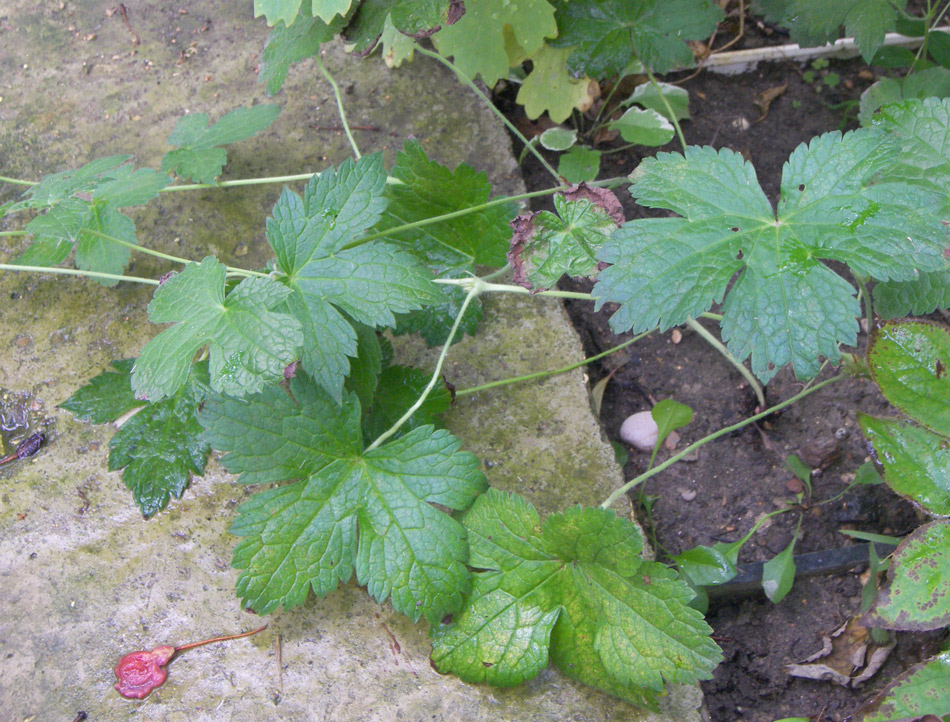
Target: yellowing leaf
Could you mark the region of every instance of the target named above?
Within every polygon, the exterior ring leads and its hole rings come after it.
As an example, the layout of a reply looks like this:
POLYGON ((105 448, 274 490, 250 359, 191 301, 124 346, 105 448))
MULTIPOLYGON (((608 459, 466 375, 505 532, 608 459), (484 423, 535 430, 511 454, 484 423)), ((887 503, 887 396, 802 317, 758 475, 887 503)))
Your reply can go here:
POLYGON ((545 45, 532 56, 533 70, 527 77, 517 95, 517 102, 525 106, 525 112, 529 118, 534 119, 546 111, 553 121, 559 123, 568 118, 574 109, 586 111, 600 94, 599 84, 589 77, 573 78, 567 70, 567 60, 573 48, 557 49, 545 45))

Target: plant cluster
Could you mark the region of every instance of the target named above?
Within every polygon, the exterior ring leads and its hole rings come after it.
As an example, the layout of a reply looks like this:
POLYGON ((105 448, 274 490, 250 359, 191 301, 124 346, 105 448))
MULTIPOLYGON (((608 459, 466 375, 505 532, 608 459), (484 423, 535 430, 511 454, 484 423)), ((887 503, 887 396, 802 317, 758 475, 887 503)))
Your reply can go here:
MULTIPOLYGON (((380 154, 361 156, 308 178, 302 195, 286 187, 264 223, 272 258, 264 269, 231 268, 214 257, 181 259, 139 245, 133 222, 120 209, 149 202, 161 192, 212 186, 227 162, 224 146, 264 130, 280 112, 273 104, 235 110, 213 124, 201 113, 179 119, 160 169, 134 168, 129 155, 103 158, 30 184, 22 199, 0 206, 0 214, 31 213, 22 233, 30 242, 3 270, 74 273, 111 285, 124 280, 155 285, 148 320, 166 326, 132 359, 119 360, 61 405, 83 419, 105 424, 136 411, 110 441, 109 469, 120 470, 145 518, 161 511, 216 450, 224 467, 244 483, 271 484, 240 507, 233 526, 238 595, 261 614, 328 594, 354 576, 376 600, 431 626, 434 665, 468 681, 510 686, 532 678, 551 661, 572 677, 638 705, 654 707, 666 684, 706 679, 722 657, 695 602, 699 588, 731 579, 743 542, 691 549, 674 560, 680 571, 643 559, 640 528, 609 510, 617 498, 699 446, 842 378, 814 379, 856 342, 862 301, 885 317, 926 314, 949 303, 950 100, 906 98, 865 114, 866 128, 822 134, 796 149, 785 164, 777 208, 765 197, 751 164, 733 151, 691 146, 646 160, 629 176, 630 192, 640 206, 667 211, 666 217, 626 220, 608 182, 553 187, 555 212, 517 214, 516 198, 492 199, 487 177, 468 167, 444 168, 409 141, 387 171, 380 154), (495 292, 564 296, 551 289, 563 274, 595 278, 591 301, 616 308, 609 322, 617 333, 669 329, 718 308, 725 354, 764 383, 788 365, 807 386, 796 397, 699 441, 615 491, 598 506, 567 508, 543 520, 525 498, 488 489, 477 459, 438 422, 453 398, 440 381, 442 365, 459 333, 475 333, 480 316, 479 295, 495 292), (417 333, 443 350, 432 373, 395 364, 388 334, 417 333), (154 280, 122 275, 133 249, 179 264, 181 269, 154 280), (510 268, 517 286, 492 282, 510 268)), ((568 2, 472 0, 457 2, 255 1, 255 10, 277 25, 264 52, 261 74, 269 93, 277 92, 291 63, 313 55, 337 32, 366 54, 379 42, 392 65, 419 50, 407 35, 427 35, 466 80, 478 73, 489 85, 528 58, 534 63, 519 96, 531 112, 563 120, 579 102, 569 92, 639 64, 649 74, 694 62, 684 39, 705 37, 723 15, 718 4, 705 0, 568 2), (535 105, 542 81, 555 88, 544 105, 535 105)), ((860 417, 887 483, 938 518, 905 539, 891 560, 891 580, 867 612, 873 624, 890 629, 932 629, 950 624, 950 525, 948 437, 950 337, 942 326, 902 320, 875 328, 866 364, 884 394, 914 422, 860 417)), ((845 15, 819 14, 815 1, 761 2, 772 15, 793 18, 792 32, 816 40, 819 21, 853 28, 867 57, 877 52, 876 37, 905 16, 889 1, 872 2, 876 24, 853 2, 845 15)), ((681 93, 654 81, 635 94, 637 134, 660 117, 666 143, 684 116, 681 93)), ((936 684, 948 664, 945 653, 893 683, 864 719, 893 719, 904 697, 936 684)), ((768 566, 763 582, 770 599, 781 600, 794 580, 793 543, 768 566)), ((671 401, 654 409, 659 443, 693 414, 671 401)), ((930 33, 928 53, 939 56, 938 33, 930 33)))

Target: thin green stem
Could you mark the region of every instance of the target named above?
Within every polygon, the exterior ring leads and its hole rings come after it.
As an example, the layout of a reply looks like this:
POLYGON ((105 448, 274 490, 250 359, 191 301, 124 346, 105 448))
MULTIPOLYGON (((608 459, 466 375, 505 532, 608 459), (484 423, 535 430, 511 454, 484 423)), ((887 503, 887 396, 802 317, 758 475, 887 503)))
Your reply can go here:
POLYGON ((347 120, 341 94, 338 86, 336 82, 325 66, 319 54, 314 56, 318 68, 331 85, 335 98, 340 119, 346 135, 353 149, 356 158, 360 160, 361 154, 354 138, 347 120))
POLYGON ((2 176, 0 176, 0 182, 3 182, 11 184, 29 186, 37 185, 37 182, 18 179, 2 176))
POLYGON ((462 320, 471 302, 482 292, 481 284, 475 284, 470 288, 443 346, 431 378, 429 382, 417 400, 392 426, 369 445, 365 451, 370 451, 378 447, 397 432, 422 405, 440 379, 443 366, 453 340, 459 329, 462 320))
MULTIPOLYGON (((513 134, 527 146, 531 145, 525 137, 495 106, 480 90, 476 85, 448 60, 439 54, 417 45, 414 50, 436 60, 452 70, 463 84, 467 85, 477 96, 483 100, 487 107, 499 117, 513 134)), ((531 151, 546 170, 550 173, 557 183, 561 184, 561 177, 553 167, 546 161, 541 153, 536 148, 531 147, 531 151)))
POLYGON ((659 85, 655 77, 649 68, 645 68, 645 72, 649 80, 658 93, 667 111, 668 117, 672 122, 684 153, 687 147, 686 141, 682 129, 668 100, 659 85))
POLYGON ((506 264, 506 265, 482 277, 482 280, 486 281, 490 281, 507 273, 511 268, 510 264, 506 264))
POLYGON ((34 266, 6 264, 0 264, 0 270, 11 271, 23 271, 87 277, 99 279, 131 282, 159 286, 159 281, 152 279, 90 271, 69 268, 34 266))
POLYGON ((756 378, 749 369, 735 358, 724 344, 694 319, 688 318, 685 323, 715 349, 734 366, 745 379, 753 390, 759 403, 760 408, 765 408, 766 404, 764 394, 762 387, 756 378))
POLYGON ((455 397, 465 396, 490 389, 534 379, 563 374, 591 363, 616 352, 649 335, 653 331, 649 331, 638 335, 626 341, 603 352, 566 366, 554 370, 538 372, 517 377, 513 377, 455 391, 455 397))
POLYGON ((21 236, 25 235, 29 235, 29 232, 22 230, 17 231, 12 231, 0 232, 0 237, 21 236))
POLYGON ((594 300, 594 297, 587 293, 548 290, 532 293, 528 289, 518 285, 486 283, 482 278, 460 278, 458 279, 433 279, 436 284, 458 286, 467 290, 477 286, 481 288, 481 292, 503 292, 524 295, 529 295, 582 300, 594 300))
POLYGON ((256 185, 294 182, 299 181, 309 181, 313 176, 318 176, 319 172, 292 175, 231 180, 214 183, 200 183, 169 185, 159 191, 162 192, 171 192, 207 189, 217 189, 233 187, 256 185))
POLYGON ((652 468, 628 482, 610 494, 600 507, 607 509, 611 506, 624 494, 638 485, 672 465, 693 451, 716 439, 757 421, 790 405, 830 384, 847 378, 847 374, 839 374, 799 393, 776 405, 744 420, 715 432, 695 442, 657 466, 652 468))
POLYGON ((124 240, 92 229, 84 229, 84 232, 88 234, 127 248, 142 253, 183 265, 192 262, 188 259, 167 254, 145 247, 124 240))

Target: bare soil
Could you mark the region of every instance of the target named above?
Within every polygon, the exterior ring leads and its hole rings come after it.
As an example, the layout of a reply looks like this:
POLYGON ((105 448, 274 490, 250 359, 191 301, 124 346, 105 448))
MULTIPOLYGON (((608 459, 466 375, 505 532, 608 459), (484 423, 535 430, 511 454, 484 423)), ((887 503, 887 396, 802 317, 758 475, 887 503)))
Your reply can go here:
MULTIPOLYGON (((647 481, 641 493, 657 498, 649 514, 641 504, 642 522, 652 532, 661 559, 698 545, 739 539, 759 516, 794 501, 793 476, 783 463, 790 453, 820 460, 811 500, 798 510, 777 516, 744 547, 741 563, 769 560, 789 544, 801 514, 802 525, 796 553, 833 549, 857 543, 839 532, 842 528, 902 536, 922 523, 914 509, 883 486, 859 486, 833 502, 823 503, 842 493, 868 455, 855 412, 894 413, 870 381, 852 380, 831 385, 763 422, 703 446, 693 460, 679 463, 647 481)), ((901 635, 887 663, 872 680, 857 689, 788 676, 787 668, 822 648, 822 639, 860 612, 863 569, 799 579, 782 603, 772 604, 761 594, 715 601, 707 616, 726 658, 703 688, 712 722, 768 722, 790 716, 841 722, 908 666, 937 651, 938 635, 901 635)), ((811 77, 797 64, 762 64, 755 71, 733 77, 704 72, 682 84, 690 93, 691 119, 683 124, 687 143, 737 150, 754 164, 760 182, 773 202, 777 201, 783 162, 799 144, 830 130, 856 128, 857 99, 876 77, 859 61, 834 61, 811 77), (766 115, 754 104, 759 93, 788 85, 772 102, 766 115), (824 81, 830 72, 839 75, 834 88, 824 81)), ((619 426, 629 414, 650 408, 650 400, 673 399, 693 408, 696 419, 681 432, 680 448, 754 413, 757 401, 741 376, 707 343, 687 327, 647 337, 625 351, 588 366, 591 386, 618 367, 605 392, 601 416, 608 437, 617 442, 619 426)), ((567 307, 589 356, 625 341, 631 334, 614 334, 608 326, 609 306, 597 314, 589 302, 567 302, 567 307)), ((630 173, 652 149, 636 148, 603 157, 601 178, 630 173)), ((786 368, 767 386, 767 400, 771 406, 797 393, 804 385, 786 368)), ((550 177, 530 155, 523 163, 528 191, 551 187, 550 177)), ((503 92, 497 100, 510 117, 526 134, 541 132, 503 92)), ((650 455, 631 450, 624 471, 629 480, 646 470, 650 455)), ((650 214, 619 191, 628 219, 650 214)), ((563 279, 563 289, 590 291, 590 281, 563 279)), ((769 38, 751 36, 747 43, 772 42, 769 38)), ((855 351, 863 351, 867 336, 861 334, 855 351)), ((549 200, 541 200, 534 209, 551 208, 549 200)), ((836 369, 825 369, 822 379, 834 374, 836 369)), ((680 150, 676 143, 658 150, 680 150)))

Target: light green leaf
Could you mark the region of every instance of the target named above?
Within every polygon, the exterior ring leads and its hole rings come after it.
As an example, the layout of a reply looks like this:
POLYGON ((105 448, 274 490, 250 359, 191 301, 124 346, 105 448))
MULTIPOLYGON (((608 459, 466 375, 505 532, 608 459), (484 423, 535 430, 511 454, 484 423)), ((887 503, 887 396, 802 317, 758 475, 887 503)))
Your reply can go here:
POLYGON ((617 222, 604 208, 592 200, 582 197, 572 200, 558 193, 553 199, 557 215, 543 211, 515 227, 509 259, 513 269, 514 282, 535 289, 545 289, 554 286, 562 275, 581 276, 593 275, 597 267, 596 252, 606 241, 610 233, 617 229, 617 222))
POLYGON ((171 178, 167 175, 149 168, 143 168, 133 172, 131 164, 120 166, 112 175, 112 179, 99 184, 93 192, 93 199, 105 202, 113 207, 118 208, 143 204, 156 197, 160 191, 171 183, 171 178))
POLYGON ((573 128, 554 127, 546 130, 539 136, 539 142, 545 149, 553 151, 565 151, 575 144, 577 137, 577 130, 573 128))
POLYGON ((906 281, 888 281, 879 283, 873 288, 874 310, 885 319, 901 318, 908 315, 927 315, 938 309, 950 308, 950 270, 941 272, 921 273, 917 279, 906 281))
MULTIPOLYGON (((947 187, 950 182, 950 98, 927 98, 923 100, 907 100, 885 106, 874 120, 874 125, 893 134, 900 144, 900 153, 885 174, 884 179, 910 181, 931 189, 947 203, 947 187)), ((924 92, 931 94, 930 88, 924 92)))
POLYGON ((513 35, 515 41, 525 54, 530 56, 540 49, 546 38, 556 35, 558 31, 554 18, 554 8, 545 0, 466 0, 465 13, 455 24, 445 26, 431 37, 441 55, 453 57, 454 63, 461 73, 472 80, 478 74, 487 86, 492 87, 499 79, 507 76, 509 65, 503 33, 507 25, 513 35))
POLYGON ((329 23, 333 20, 335 15, 345 16, 352 4, 353 0, 311 0, 313 16, 318 17, 329 23))
POLYGON ((762 576, 762 587, 769 600, 776 604, 782 601, 791 589, 793 585, 796 568, 793 555, 796 541, 794 536, 788 546, 781 552, 763 565, 762 576))
POLYGON ((162 172, 167 173, 174 172, 185 181, 190 178, 199 183, 212 183, 221 172, 227 160, 227 153, 221 146, 249 138, 269 126, 280 112, 280 105, 258 105, 246 108, 239 108, 226 114, 214 124, 209 126, 210 118, 206 113, 196 113, 179 118, 167 144, 180 147, 166 153, 162 160, 162 172))
POLYGON ((25 230, 33 236, 33 241, 28 249, 17 257, 13 263, 20 265, 54 266, 64 261, 69 255, 90 213, 90 204, 78 198, 68 198, 51 207, 46 213, 36 216, 26 225, 25 230))
POLYGON ((265 16, 268 25, 272 26, 282 21, 286 27, 290 27, 297 17, 301 4, 302 0, 254 0, 254 17, 265 16))
POLYGON ((876 457, 883 467, 885 480, 894 491, 916 503, 933 515, 950 516, 950 451, 946 438, 910 424, 893 420, 875 418, 859 412, 858 419, 865 436, 874 449, 876 457))
POLYGON ((265 383, 280 380, 285 366, 295 359, 302 342, 301 326, 292 316, 271 310, 289 295, 290 290, 269 278, 253 277, 245 279, 225 297, 225 267, 212 257, 207 257, 200 264, 190 263, 182 271, 159 286, 149 306, 149 319, 154 323, 173 323, 145 345, 133 369, 133 387, 137 397, 155 401, 174 394, 187 379, 193 356, 200 349, 208 345, 210 356, 210 384, 216 392, 238 395, 259 391, 265 383))
POLYGON ((383 47, 382 56, 387 68, 399 68, 404 62, 413 60, 416 41, 411 37, 403 33, 393 25, 391 15, 387 15, 380 37, 380 41, 383 47))
POLYGON ((785 460, 785 466, 800 480, 804 483, 809 490, 811 489, 812 471, 810 467, 795 454, 791 454, 785 460))
POLYGON ((685 605, 693 593, 664 566, 641 560, 642 537, 636 526, 603 509, 574 507, 540 522, 536 511, 520 497, 491 490, 479 498, 463 518, 469 534, 472 567, 486 570, 476 573, 471 596, 451 623, 432 628, 434 662, 439 671, 457 673, 463 680, 509 686, 530 679, 546 665, 548 655, 565 674, 638 704, 649 704, 666 681, 687 683, 707 677, 721 655, 699 613, 685 605))
POLYGON ((295 22, 277 25, 268 36, 261 58, 258 80, 265 83, 265 92, 269 98, 281 90, 290 65, 318 54, 321 45, 332 40, 343 24, 343 20, 338 18, 328 25, 311 16, 301 14, 295 22))
POLYGON ((655 110, 669 120, 681 120, 689 118, 689 92, 678 86, 660 82, 655 85, 647 81, 637 86, 632 94, 620 104, 624 106, 636 104, 648 109, 655 110), (667 102, 673 112, 672 117, 667 107, 667 102))
POLYGON ((573 73, 584 73, 596 79, 603 79, 619 73, 635 58, 656 72, 663 73, 678 67, 690 67, 694 63, 692 52, 685 41, 707 39, 723 16, 719 5, 711 0, 641 0, 637 2, 626 0, 557 0, 557 14, 558 36, 549 42, 556 47, 574 47, 574 52, 567 63, 573 73))
MULTIPOLYGON (((403 183, 386 185, 385 193, 388 205, 375 229, 381 231, 482 205, 491 199, 491 186, 484 172, 478 172, 466 164, 461 164, 453 171, 428 159, 419 142, 409 141, 397 155, 391 175, 403 183)), ((447 268, 473 270, 473 264, 500 267, 504 265, 511 232, 508 222, 516 213, 516 204, 505 203, 454 218, 409 229, 391 235, 390 239, 425 255, 429 265, 440 270, 447 268)))
MULTIPOLYGON (((75 248, 76 264, 80 269, 115 274, 121 274, 130 259, 131 251, 126 247, 102 238, 98 232, 136 245, 136 238, 134 222, 107 203, 98 202, 91 205, 85 218, 75 248)), ((119 281, 108 279, 94 279, 105 286, 115 286, 119 281)))
POLYGON ((901 79, 883 77, 867 88, 861 95, 858 117, 863 126, 871 126, 875 118, 875 112, 885 105, 895 102, 911 99, 923 100, 932 96, 943 98, 950 96, 950 69, 939 67, 932 67, 917 71, 901 79))
POLYGON ((867 616, 869 624, 887 629, 920 631, 940 628, 950 624, 950 522, 938 521, 923 525, 903 540, 893 555, 888 584, 882 591, 867 616))
POLYGON ((618 119, 608 124, 611 129, 618 130, 625 141, 651 147, 663 145, 669 142, 673 137, 675 133, 673 125, 661 114, 657 110, 650 109, 630 108, 618 119))
POLYGON ((921 719, 927 715, 933 715, 945 719, 950 715, 950 697, 947 693, 947 682, 950 677, 950 649, 908 669, 887 685, 868 706, 859 713, 859 722, 890 722, 894 720, 904 720, 921 719))
MULTIPOLYGON (((243 570, 236 586, 245 604, 263 614, 282 604, 286 609, 304 602, 311 588, 323 597, 356 572, 358 581, 380 602, 391 599, 394 608, 415 621, 424 615, 432 624, 458 609, 469 588, 468 553, 464 527, 432 504, 463 511, 486 485, 475 456, 459 450, 459 442, 446 432, 423 426, 372 451, 360 452, 360 431, 350 415, 345 423, 337 422, 338 411, 323 391, 301 377, 294 388, 324 399, 322 403, 302 405, 297 425, 285 424, 281 430, 289 442, 278 451, 280 464, 296 478, 301 472, 289 469, 293 458, 306 456, 307 446, 320 458, 334 458, 302 481, 260 492, 240 507, 231 532, 243 538, 235 550, 234 566, 243 570), (301 420, 306 419, 303 435, 296 431, 301 420)), ((278 438, 269 435, 260 440, 253 436, 242 457, 264 460, 278 438)), ((278 421, 281 414, 261 398, 263 418, 278 421)), ((360 405, 351 397, 345 406, 358 418, 360 405)), ((215 439, 217 419, 208 417, 210 436, 215 439)), ((259 466, 257 475, 271 479, 276 475, 259 466)), ((226 415, 234 406, 229 403, 216 411, 226 415)), ((257 398, 248 402, 257 409, 257 398)))
POLYGON ((899 183, 873 184, 875 176, 895 161, 898 142, 872 129, 845 134, 827 133, 798 148, 784 165, 781 201, 776 216, 756 180, 752 166, 732 151, 689 147, 685 155, 664 153, 643 162, 632 174, 632 192, 641 205, 672 210, 683 218, 647 218, 627 222, 603 247, 597 259, 614 265, 600 272, 594 291, 599 309, 606 301, 622 304, 610 321, 615 332, 670 328, 702 313, 725 296, 721 334, 740 361, 751 355, 753 372, 765 382, 789 362, 801 379, 816 375, 821 354, 837 362, 839 345, 855 343, 859 309, 853 287, 818 259, 839 259, 863 274, 881 278, 911 278, 920 271, 936 270, 947 264, 942 254, 949 238, 932 195, 922 187, 899 183))
POLYGON ((657 403, 651 410, 651 416, 658 426, 656 448, 658 448, 673 430, 686 426, 693 420, 694 414, 690 407, 670 399, 664 399, 657 403))
POLYGON ((600 166, 601 152, 580 146, 575 146, 559 157, 557 171, 568 183, 577 184, 582 182, 595 180, 599 174, 600 166))
POLYGON ((950 365, 950 333, 938 325, 920 321, 890 321, 872 331, 867 357, 872 376, 886 398, 895 406, 926 427, 944 436, 950 436, 950 374, 946 373, 950 365))
POLYGON ((574 110, 586 111, 600 93, 596 81, 586 76, 574 76, 567 70, 567 59, 572 52, 571 48, 560 49, 544 45, 531 56, 532 68, 519 89, 515 102, 524 106, 526 115, 532 120, 547 112, 551 120, 556 123, 565 122, 574 110))
POLYGON ((100 185, 118 177, 119 169, 133 156, 125 155, 116 155, 91 161, 77 170, 68 170, 43 177, 39 183, 27 189, 23 195, 25 199, 9 208, 10 213, 26 208, 37 208, 53 206, 71 197, 76 193, 91 193, 100 185))

